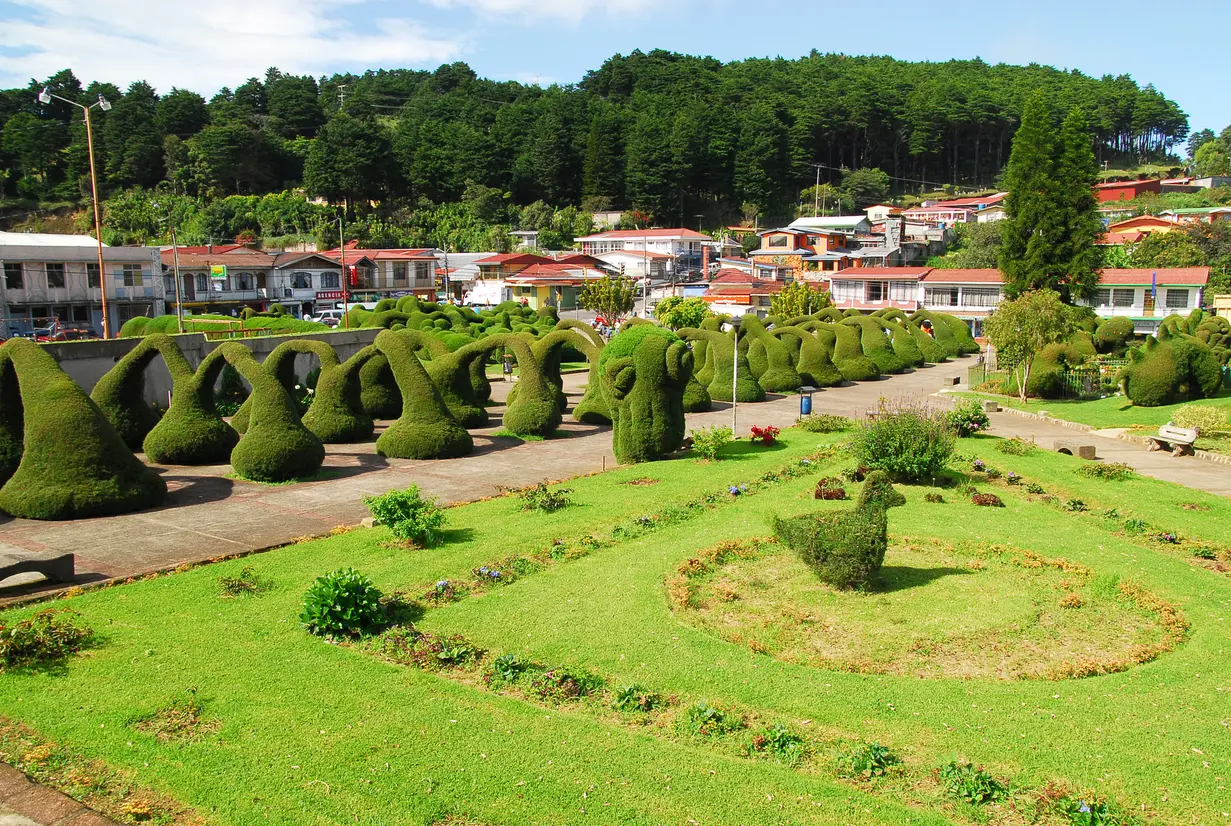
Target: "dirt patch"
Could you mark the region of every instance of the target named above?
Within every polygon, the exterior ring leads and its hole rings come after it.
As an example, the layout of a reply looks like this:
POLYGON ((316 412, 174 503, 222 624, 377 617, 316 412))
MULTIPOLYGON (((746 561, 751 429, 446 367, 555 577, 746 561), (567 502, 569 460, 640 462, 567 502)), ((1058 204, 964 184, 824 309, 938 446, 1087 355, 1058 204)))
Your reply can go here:
POLYGON ((842 592, 825 585, 788 549, 760 540, 705 553, 682 563, 666 583, 673 609, 686 621, 728 640, 784 661, 848 672, 895 674, 933 678, 1065 679, 1126 670, 1171 650, 1185 638, 1188 626, 1177 610, 1135 585, 1100 576, 1074 562, 987 543, 892 542, 880 579, 868 592, 842 592))
POLYGON ((629 486, 639 487, 652 486, 658 484, 660 480, 647 477, 634 478, 623 483, 629 486))
POLYGON ((132 728, 154 736, 161 742, 191 742, 200 740, 218 731, 220 727, 220 722, 205 715, 204 707, 194 691, 189 691, 166 706, 134 722, 132 728))

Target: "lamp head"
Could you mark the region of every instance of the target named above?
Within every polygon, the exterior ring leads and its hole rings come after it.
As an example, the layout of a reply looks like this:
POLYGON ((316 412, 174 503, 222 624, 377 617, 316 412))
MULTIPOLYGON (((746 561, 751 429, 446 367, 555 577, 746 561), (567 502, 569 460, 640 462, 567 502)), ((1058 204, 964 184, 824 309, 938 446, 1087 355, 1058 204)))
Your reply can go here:
POLYGON ((37 97, 38 102, 44 105, 50 104, 53 98, 46 87, 44 87, 37 97))
POLYGON ((101 92, 98 96, 98 104, 101 110, 105 112, 110 110, 112 107, 111 103, 105 99, 101 92))

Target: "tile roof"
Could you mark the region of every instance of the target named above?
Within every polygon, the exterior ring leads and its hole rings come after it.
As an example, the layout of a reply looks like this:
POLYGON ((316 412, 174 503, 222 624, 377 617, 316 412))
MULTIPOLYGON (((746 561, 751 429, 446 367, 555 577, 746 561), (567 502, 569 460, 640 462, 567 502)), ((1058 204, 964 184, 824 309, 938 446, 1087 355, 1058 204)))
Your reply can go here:
MULTIPOLYGON (((181 247, 178 256, 178 261, 180 268, 196 268, 217 265, 225 265, 233 269, 253 268, 262 269, 272 267, 274 258, 266 253, 252 251, 239 255, 216 252, 212 254, 196 253, 185 253, 181 247)), ((172 266, 175 262, 175 254, 171 249, 161 250, 161 258, 163 263, 168 266, 172 266)))
POLYGON ((979 196, 932 202, 931 207, 962 207, 985 208, 999 203, 1007 197, 1008 192, 1002 192, 987 196, 979 196))
POLYGON ((1157 228, 1174 228, 1179 226, 1178 222, 1158 216, 1150 215, 1141 215, 1108 224, 1109 232, 1119 232, 1144 226, 1149 226, 1157 228))
MULTIPOLYGON (((385 260, 434 259, 433 251, 426 248, 402 249, 366 249, 351 245, 355 242, 348 242, 345 249, 348 256, 352 253, 358 253, 365 256, 374 261, 385 260)), ((329 258, 340 257, 341 251, 337 248, 319 252, 329 258)))
POLYGON ((919 280, 930 272, 932 268, 924 267, 863 267, 861 268, 848 268, 830 274, 831 278, 867 279, 865 278, 899 280, 919 280))
POLYGON ((553 259, 538 255, 529 253, 505 253, 503 254, 495 254, 487 257, 481 258, 474 262, 476 265, 489 265, 509 263, 525 263, 529 264, 540 263, 553 263, 553 259))
POLYGON ((1109 232, 1105 233, 1097 239, 1095 243, 1102 246, 1118 246, 1126 244, 1135 244, 1147 237, 1148 233, 1140 231, 1124 231, 1120 232, 1109 232))
POLYGON ((990 283, 995 284, 1003 283, 1003 277, 998 269, 933 269, 924 276, 922 280, 925 285, 946 284, 990 283))
POLYGON ((1131 269, 1109 269, 1101 271, 1099 285, 1150 286, 1155 273, 1157 274, 1157 286, 1204 286, 1208 283, 1210 267, 1190 267, 1185 268, 1131 269))

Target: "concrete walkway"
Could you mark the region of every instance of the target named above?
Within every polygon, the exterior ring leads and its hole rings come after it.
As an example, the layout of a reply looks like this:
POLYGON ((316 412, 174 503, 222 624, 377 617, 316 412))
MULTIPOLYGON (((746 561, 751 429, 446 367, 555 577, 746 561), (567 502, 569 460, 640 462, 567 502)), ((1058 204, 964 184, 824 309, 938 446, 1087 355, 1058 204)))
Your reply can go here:
MULTIPOLYGON (((557 437, 536 443, 493 435, 500 426, 474 431, 476 451, 467 457, 443 461, 388 460, 376 454, 373 442, 329 446, 320 480, 290 485, 268 486, 227 478, 229 466, 160 468, 171 492, 161 508, 118 516, 58 523, 4 518, 0 523, 0 553, 75 552, 80 583, 133 576, 182 564, 261 549, 328 532, 334 526, 356 524, 368 515, 362 497, 415 484, 447 504, 468 501, 500 493, 501 487, 518 487, 602 470, 617 465, 611 451, 610 428, 576 423, 567 418, 557 437)), ((1231 496, 1231 468, 1149 452, 1128 442, 1084 434, 1054 424, 993 413, 993 433, 1034 439, 1048 449, 1056 438, 1084 437, 1096 443, 1099 457, 1130 464, 1144 474, 1231 496)), ((876 408, 879 398, 933 397, 939 405, 952 403, 939 393, 947 378, 965 377, 970 357, 879 380, 817 391, 813 410, 857 418, 876 408)), ((773 396, 765 402, 738 406, 738 433, 745 435, 751 425, 792 426, 799 412, 799 396, 773 396)), ((731 404, 716 402, 712 411, 688 416, 689 427, 731 423, 731 404)), ((0 589, 0 603, 25 597, 48 586, 34 584, 0 589)), ((565 386, 572 405, 579 400, 587 373, 566 374, 565 386)), ((493 396, 502 401, 510 385, 495 381, 493 396)), ((503 406, 490 408, 497 424, 503 406)))
POLYGON ((118 826, 113 821, 58 792, 37 784, 16 768, 0 763, 0 826, 118 826))

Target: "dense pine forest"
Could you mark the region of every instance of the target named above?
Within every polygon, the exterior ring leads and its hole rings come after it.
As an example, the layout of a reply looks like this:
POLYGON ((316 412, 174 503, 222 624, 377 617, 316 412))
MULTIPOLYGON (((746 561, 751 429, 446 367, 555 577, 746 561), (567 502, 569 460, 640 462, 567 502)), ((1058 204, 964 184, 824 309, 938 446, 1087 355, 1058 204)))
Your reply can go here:
POLYGON ((483 79, 461 62, 430 71, 382 70, 319 79, 271 70, 206 99, 191 90, 171 89, 160 95, 144 81, 122 89, 104 81, 78 79, 69 69, 23 88, 0 91, 0 194, 7 202, 79 202, 88 191, 88 161, 80 110, 57 101, 41 106, 35 96, 44 85, 58 95, 89 104, 102 94, 113 104, 109 112, 94 109, 96 150, 105 197, 123 200, 126 189, 162 190, 167 198, 203 205, 234 195, 258 195, 300 188, 356 211, 402 209, 404 215, 436 205, 497 199, 502 218, 540 201, 549 208, 630 208, 659 223, 696 224, 696 215, 737 217, 753 205, 764 215, 786 215, 815 181, 838 184, 842 169, 883 169, 896 193, 993 187, 1003 170, 1025 100, 1041 89, 1058 118, 1077 106, 1092 128, 1096 159, 1122 165, 1166 158, 1188 137, 1187 115, 1157 90, 1124 76, 1096 78, 1043 66, 990 65, 979 60, 921 63, 813 52, 799 59, 755 59, 733 62, 655 51, 613 56, 574 85, 546 87, 483 79))

